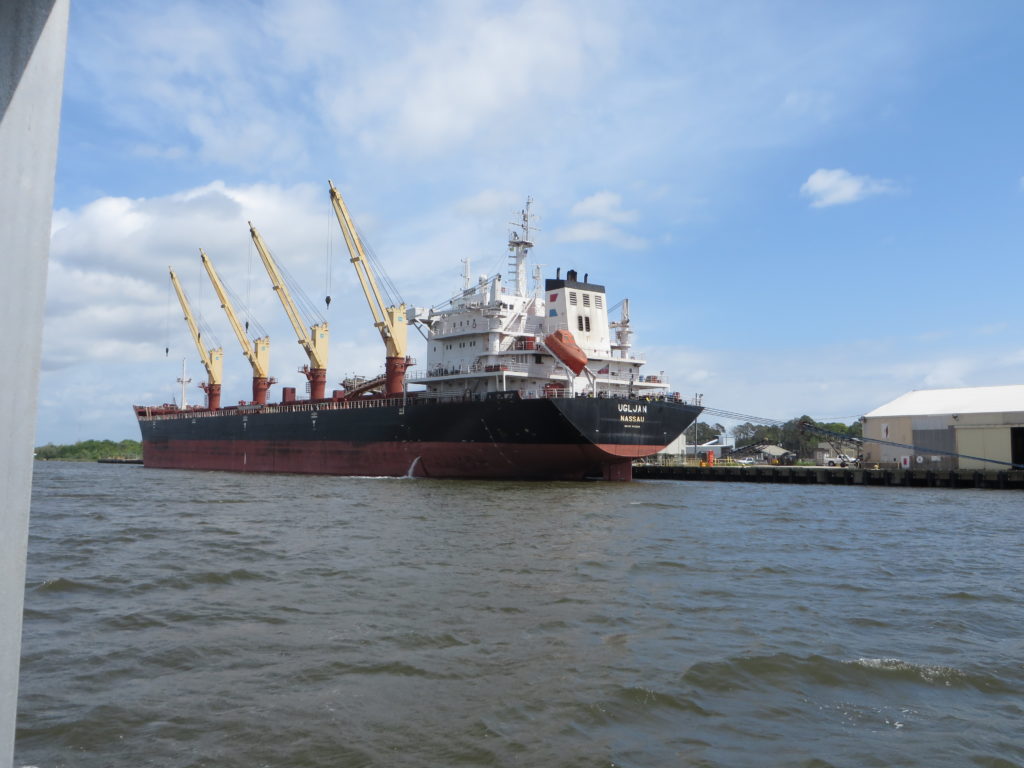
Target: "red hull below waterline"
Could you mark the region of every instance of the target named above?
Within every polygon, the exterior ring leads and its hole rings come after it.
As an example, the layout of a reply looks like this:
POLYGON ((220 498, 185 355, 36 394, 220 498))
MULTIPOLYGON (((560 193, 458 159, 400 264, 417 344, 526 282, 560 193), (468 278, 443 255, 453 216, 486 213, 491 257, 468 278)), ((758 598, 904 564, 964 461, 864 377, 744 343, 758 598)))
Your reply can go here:
POLYGON ((355 443, 339 441, 278 441, 271 443, 246 441, 244 447, 233 441, 195 440, 145 445, 145 466, 159 468, 363 476, 404 476, 419 477, 578 480, 593 476, 611 480, 631 480, 631 462, 636 455, 649 455, 665 446, 620 446, 572 445, 429 443, 355 443))

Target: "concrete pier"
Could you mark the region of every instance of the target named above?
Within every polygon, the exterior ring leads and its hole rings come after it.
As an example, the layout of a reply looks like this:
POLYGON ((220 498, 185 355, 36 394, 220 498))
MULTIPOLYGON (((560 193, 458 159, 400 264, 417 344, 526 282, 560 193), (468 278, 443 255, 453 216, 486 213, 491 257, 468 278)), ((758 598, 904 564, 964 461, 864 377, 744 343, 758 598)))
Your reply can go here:
POLYGON ((975 488, 1010 490, 1024 490, 1024 470, 949 470, 832 468, 795 466, 720 466, 711 467, 647 465, 638 464, 633 467, 634 479, 659 479, 767 483, 891 486, 896 487, 975 488))

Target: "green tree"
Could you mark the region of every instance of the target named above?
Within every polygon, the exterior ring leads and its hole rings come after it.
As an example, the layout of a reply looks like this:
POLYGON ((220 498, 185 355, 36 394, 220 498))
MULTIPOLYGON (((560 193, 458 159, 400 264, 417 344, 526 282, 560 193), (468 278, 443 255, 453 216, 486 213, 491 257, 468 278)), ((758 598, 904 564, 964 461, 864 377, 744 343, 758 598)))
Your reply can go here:
POLYGON ((126 439, 121 441, 101 440, 90 440, 82 441, 69 445, 60 445, 48 444, 36 448, 36 458, 44 460, 60 460, 95 461, 102 458, 141 458, 141 445, 138 441, 126 439))
POLYGON ((727 431, 723 425, 717 423, 712 425, 702 422, 696 422, 694 426, 687 433, 688 439, 693 440, 698 444, 710 442, 716 439, 719 435, 723 435, 727 431), (694 428, 696 431, 696 436, 694 439, 694 428))
POLYGON ((804 428, 804 422, 849 438, 859 438, 862 433, 862 425, 859 420, 848 426, 837 422, 831 423, 818 423, 807 415, 789 420, 781 426, 759 425, 749 422, 735 426, 732 431, 738 448, 746 445, 763 443, 780 446, 796 454, 798 458, 805 459, 813 458, 819 443, 825 440, 825 436, 804 428))

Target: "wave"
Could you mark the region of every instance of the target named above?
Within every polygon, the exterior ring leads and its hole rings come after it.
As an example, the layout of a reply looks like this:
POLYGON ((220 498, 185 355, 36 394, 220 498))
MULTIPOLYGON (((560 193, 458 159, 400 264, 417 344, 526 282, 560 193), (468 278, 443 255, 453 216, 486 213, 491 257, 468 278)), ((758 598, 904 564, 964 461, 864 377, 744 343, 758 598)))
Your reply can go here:
POLYGON ((165 588, 180 589, 187 589, 197 585, 225 585, 248 581, 263 581, 271 579, 265 574, 245 569, 235 569, 230 571, 204 571, 174 576, 143 584, 133 585, 137 591, 146 591, 150 589, 161 589, 165 588))
POLYGON ((967 602, 975 602, 1018 603, 1018 598, 1012 596, 996 593, 981 594, 964 591, 958 591, 941 595, 941 599, 959 600, 967 602))
POLYGON ((670 693, 642 686, 617 686, 610 700, 605 701, 602 706, 608 710, 614 710, 618 716, 630 711, 647 716, 653 711, 662 710, 670 710, 709 717, 719 714, 701 706, 693 698, 677 693, 670 693))
POLYGON ((86 592, 108 592, 113 590, 113 587, 107 587, 94 583, 69 579, 62 577, 43 581, 34 588, 35 592, 56 594, 63 593, 86 592))
POLYGON ((440 680, 459 679, 459 674, 429 670, 403 661, 385 661, 377 663, 358 664, 337 661, 307 668, 294 672, 295 680, 305 684, 316 683, 333 680, 345 675, 373 676, 377 675, 399 677, 408 677, 440 680))
POLYGON ((965 671, 951 666, 918 664, 895 658, 862 658, 854 660, 838 660, 818 655, 803 657, 783 653, 773 655, 738 657, 722 661, 700 662, 690 667, 683 675, 683 681, 699 689, 718 692, 780 688, 801 689, 809 684, 840 688, 867 688, 897 684, 904 684, 974 690, 990 694, 1022 694, 1024 689, 1019 680, 979 671, 965 671))

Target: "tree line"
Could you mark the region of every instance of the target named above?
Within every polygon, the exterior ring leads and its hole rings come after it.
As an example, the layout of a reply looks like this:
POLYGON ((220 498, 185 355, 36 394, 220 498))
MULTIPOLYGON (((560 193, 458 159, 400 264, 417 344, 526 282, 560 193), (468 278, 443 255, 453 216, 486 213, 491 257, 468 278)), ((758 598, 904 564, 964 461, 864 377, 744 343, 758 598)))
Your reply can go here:
POLYGON ((67 460, 94 461, 105 458, 118 458, 137 459, 142 457, 141 442, 133 440, 126 439, 121 441, 101 440, 90 440, 82 441, 69 445, 56 445, 49 443, 35 449, 36 458, 40 460, 67 460))
MULTIPOLYGON (((762 443, 781 446, 801 458, 813 458, 819 443, 825 441, 825 437, 801 428, 801 422, 807 422, 818 427, 851 439, 862 437, 862 424, 859 420, 849 425, 836 422, 818 422, 807 415, 787 421, 782 425, 760 425, 749 422, 735 426, 731 431, 738 448, 748 445, 762 443)), ((726 428, 720 424, 711 425, 699 422, 696 426, 697 444, 708 442, 727 432, 726 428)), ((688 439, 692 439, 692 430, 688 432, 688 439)))

